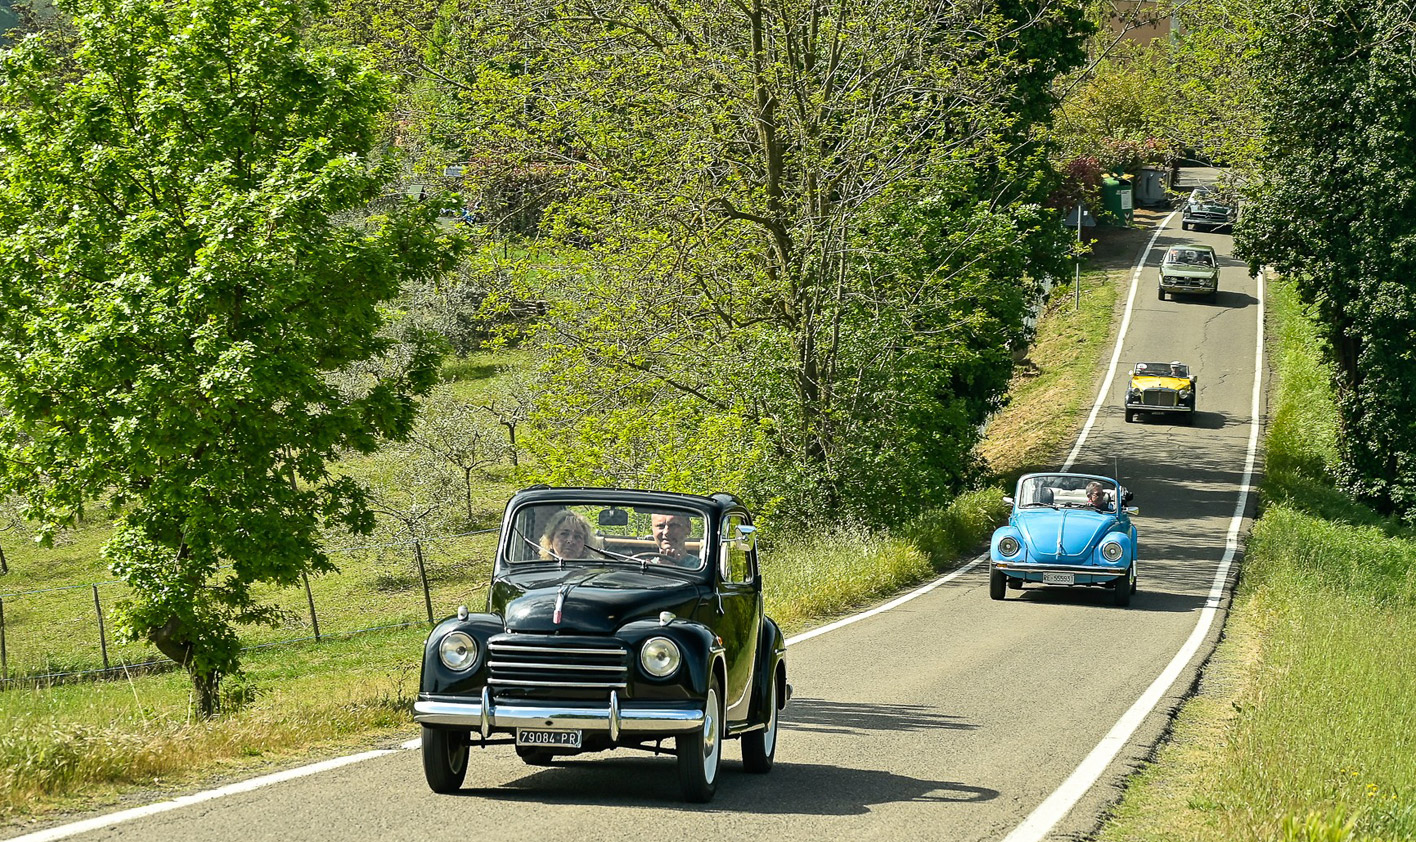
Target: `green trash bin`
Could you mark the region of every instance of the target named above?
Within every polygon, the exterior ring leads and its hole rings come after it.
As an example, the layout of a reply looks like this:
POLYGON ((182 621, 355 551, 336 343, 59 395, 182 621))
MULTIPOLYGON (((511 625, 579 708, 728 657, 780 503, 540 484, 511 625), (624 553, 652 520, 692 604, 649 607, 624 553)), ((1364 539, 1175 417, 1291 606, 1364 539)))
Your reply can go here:
POLYGON ((1105 221, 1111 224, 1124 227, 1131 227, 1133 212, 1133 189, 1130 176, 1108 176, 1103 177, 1102 192, 1102 202, 1105 221))

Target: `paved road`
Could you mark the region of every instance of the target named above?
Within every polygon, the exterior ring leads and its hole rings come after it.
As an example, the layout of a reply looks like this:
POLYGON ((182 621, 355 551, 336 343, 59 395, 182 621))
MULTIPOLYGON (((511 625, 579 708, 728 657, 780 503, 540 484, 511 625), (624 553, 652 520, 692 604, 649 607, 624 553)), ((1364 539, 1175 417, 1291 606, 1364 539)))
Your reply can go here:
MULTIPOLYGON (((1159 240, 1142 277, 1116 377, 1074 469, 1110 473, 1114 464, 1135 494, 1143 561, 1139 592, 1129 610, 1110 607, 1109 592, 1030 589, 998 603, 988 599, 986 570, 981 566, 902 606, 791 647, 789 660, 796 696, 787 710, 774 772, 764 777, 742 774, 736 744, 730 744, 717 798, 708 806, 682 805, 672 759, 613 752, 547 769, 523 766, 506 747, 473 752, 467 787, 460 796, 434 796, 424 785, 418 752, 404 750, 320 774, 88 832, 76 838, 143 842, 223 840, 406 840, 470 836, 502 840, 729 839, 740 838, 1001 840, 1059 786, 1160 673, 1196 627, 1220 561, 1238 496, 1249 432, 1257 330, 1258 285, 1237 262, 1226 260, 1218 302, 1156 300, 1154 268, 1159 250, 1180 239, 1207 242, 1228 255, 1228 235, 1179 231, 1178 213, 1159 240), (1199 374, 1199 417, 1193 428, 1162 420, 1126 424, 1120 405, 1126 370, 1138 360, 1185 360, 1199 374)), ((1218 633, 1216 624, 1196 658, 1076 807, 1058 823, 1048 838, 1077 838, 1095 826, 1127 774, 1157 739, 1218 633)))

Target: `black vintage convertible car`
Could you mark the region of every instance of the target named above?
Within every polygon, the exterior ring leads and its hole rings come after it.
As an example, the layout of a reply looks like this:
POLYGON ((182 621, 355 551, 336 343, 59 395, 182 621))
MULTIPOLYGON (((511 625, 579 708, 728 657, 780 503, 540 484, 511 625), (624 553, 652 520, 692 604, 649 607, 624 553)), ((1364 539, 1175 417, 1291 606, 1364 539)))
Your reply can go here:
POLYGON ((773 767, 780 712, 789 697, 783 633, 765 614, 754 530, 748 510, 732 495, 698 496, 646 491, 538 486, 516 493, 506 508, 485 614, 462 609, 436 626, 426 640, 415 718, 421 725, 424 770, 429 787, 440 794, 459 790, 466 776, 469 747, 508 744, 530 765, 549 765, 564 756, 616 748, 641 749, 675 755, 683 797, 706 803, 715 793, 725 739, 740 739, 745 770, 763 774, 773 767))

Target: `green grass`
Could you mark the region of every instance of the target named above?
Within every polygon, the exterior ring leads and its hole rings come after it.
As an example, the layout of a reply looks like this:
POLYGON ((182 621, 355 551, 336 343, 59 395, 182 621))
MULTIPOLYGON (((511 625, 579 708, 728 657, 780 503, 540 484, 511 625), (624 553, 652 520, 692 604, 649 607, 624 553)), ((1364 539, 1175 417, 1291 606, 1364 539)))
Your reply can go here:
POLYGON ((1039 324, 1034 342, 1010 383, 1008 404, 990 421, 980 452, 1003 484, 1009 486, 1028 471, 1053 469, 1064 460, 1065 452, 1095 398, 1100 373, 1099 362, 1110 346, 1117 298, 1130 274, 1128 270, 1089 271, 1082 275, 1082 308, 1076 309, 1073 284, 1056 287, 1039 324))
POLYGON ((1242 579, 1224 641, 1206 671, 1200 692, 1180 713, 1171 739, 1136 780, 1100 840, 1214 840, 1256 839, 1364 841, 1416 839, 1416 645, 1416 538, 1401 525, 1351 503, 1334 485, 1328 471, 1335 458, 1335 419, 1326 371, 1315 357, 1316 339, 1289 286, 1277 281, 1270 286, 1270 322, 1274 327, 1276 372, 1261 498, 1264 507, 1247 543, 1242 579))

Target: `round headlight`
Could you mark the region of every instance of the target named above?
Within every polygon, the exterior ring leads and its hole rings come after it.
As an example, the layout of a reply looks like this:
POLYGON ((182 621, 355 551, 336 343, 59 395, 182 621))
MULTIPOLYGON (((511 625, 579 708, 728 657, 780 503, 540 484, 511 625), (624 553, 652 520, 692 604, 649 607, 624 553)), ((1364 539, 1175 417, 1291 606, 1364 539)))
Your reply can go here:
POLYGON ((1115 562, 1121 559, 1124 551, 1121 545, 1115 542, 1109 542, 1102 545, 1101 549, 1101 553, 1104 559, 1110 562, 1115 562))
POLYGON ((1017 554, 1020 549, 1020 542, 1015 538, 1011 536, 1005 536, 999 540, 998 547, 1000 554, 1006 557, 1011 557, 1017 554))
POLYGON ((662 678, 672 675, 680 666, 682 659, 679 647, 670 639, 663 637, 654 637, 645 642, 641 648, 640 657, 641 665, 645 672, 654 677, 662 678))
POLYGON ((478 655, 478 646, 475 640, 469 635, 460 631, 455 631, 445 635, 439 644, 439 656, 444 666, 450 669, 459 671, 468 669, 476 663, 478 655))

